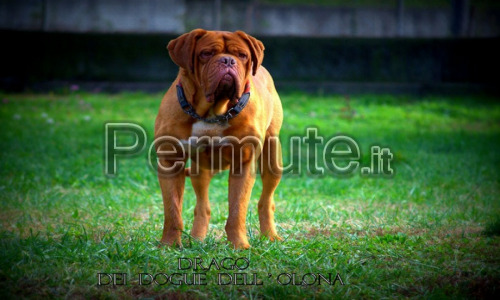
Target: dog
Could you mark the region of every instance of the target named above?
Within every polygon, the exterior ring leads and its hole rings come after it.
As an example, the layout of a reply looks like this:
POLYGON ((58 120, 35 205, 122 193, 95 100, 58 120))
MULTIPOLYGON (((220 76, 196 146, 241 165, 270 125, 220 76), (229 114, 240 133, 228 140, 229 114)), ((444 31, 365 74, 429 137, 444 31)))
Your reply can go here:
POLYGON ((163 97, 155 123, 155 145, 158 157, 158 176, 163 198, 164 212, 164 224, 161 244, 182 246, 181 235, 183 228, 182 211, 185 177, 189 176, 196 195, 196 202, 191 236, 201 241, 206 237, 211 214, 208 191, 211 178, 219 171, 229 169, 228 216, 225 229, 229 241, 237 250, 250 248, 246 230, 246 217, 249 200, 256 178, 256 170, 260 171, 262 182, 262 192, 258 204, 258 210, 261 233, 271 241, 282 240, 277 233, 274 218, 275 205, 273 195, 281 179, 282 171, 281 147, 278 138, 283 118, 282 104, 271 76, 262 65, 264 54, 264 46, 261 41, 241 31, 231 32, 196 29, 170 41, 167 47, 171 60, 180 67, 177 77, 163 97), (185 168, 186 161, 191 158, 191 168, 185 168))

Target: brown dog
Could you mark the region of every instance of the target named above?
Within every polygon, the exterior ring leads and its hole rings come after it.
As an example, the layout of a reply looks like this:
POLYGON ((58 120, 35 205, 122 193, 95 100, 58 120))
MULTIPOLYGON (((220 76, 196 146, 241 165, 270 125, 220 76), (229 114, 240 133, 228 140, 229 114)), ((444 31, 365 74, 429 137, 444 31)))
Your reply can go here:
POLYGON ((242 31, 230 32, 210 31, 196 29, 169 42, 167 48, 172 59, 180 68, 177 78, 163 97, 155 124, 155 144, 159 159, 158 172, 164 206, 164 227, 161 242, 168 245, 181 245, 183 191, 186 174, 190 177, 197 198, 191 235, 202 241, 207 233, 211 211, 208 198, 209 184, 212 177, 219 170, 230 169, 229 182, 229 214, 225 228, 229 241, 237 248, 249 248, 245 223, 248 203, 255 180, 255 167, 259 165, 263 186, 258 206, 261 233, 271 240, 280 239, 275 228, 273 194, 281 178, 281 147, 277 139, 283 119, 282 106, 271 76, 262 65, 264 46, 260 41, 242 31), (184 171, 185 162, 191 157, 191 168, 184 171))

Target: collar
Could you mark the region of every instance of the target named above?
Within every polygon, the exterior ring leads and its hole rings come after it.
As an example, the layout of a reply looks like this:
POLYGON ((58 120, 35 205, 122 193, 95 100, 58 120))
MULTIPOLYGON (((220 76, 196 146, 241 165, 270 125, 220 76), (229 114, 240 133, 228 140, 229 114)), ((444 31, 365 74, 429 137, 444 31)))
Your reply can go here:
POLYGON ((229 109, 226 113, 222 115, 218 115, 212 118, 204 118, 198 115, 195 110, 192 106, 186 99, 180 80, 176 87, 177 89, 177 97, 180 105, 183 111, 190 116, 198 120, 208 123, 218 123, 219 125, 223 125, 227 123, 231 119, 235 118, 243 109, 247 104, 249 100, 250 96, 250 85, 248 81, 246 84, 244 93, 234 106, 229 109))

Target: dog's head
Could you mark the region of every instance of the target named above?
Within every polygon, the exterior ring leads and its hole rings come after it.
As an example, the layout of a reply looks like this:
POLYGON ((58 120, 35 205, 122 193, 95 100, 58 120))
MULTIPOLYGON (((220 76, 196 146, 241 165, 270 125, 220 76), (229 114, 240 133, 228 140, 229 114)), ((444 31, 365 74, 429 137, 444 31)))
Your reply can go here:
POLYGON ((255 75, 263 59, 264 46, 259 40, 241 31, 232 32, 218 31, 208 31, 201 29, 196 29, 169 42, 167 48, 172 59, 178 66, 190 74, 204 92, 207 101, 214 102, 223 99, 236 100, 240 98, 245 89, 245 85, 251 75, 255 75))

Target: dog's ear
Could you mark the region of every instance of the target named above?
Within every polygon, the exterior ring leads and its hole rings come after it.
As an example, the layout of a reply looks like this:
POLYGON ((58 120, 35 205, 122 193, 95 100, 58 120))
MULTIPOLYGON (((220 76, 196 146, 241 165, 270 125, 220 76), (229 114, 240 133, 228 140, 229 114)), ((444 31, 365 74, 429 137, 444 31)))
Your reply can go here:
POLYGON ((194 72, 194 54, 196 43, 207 31, 202 29, 195 29, 188 33, 182 35, 175 39, 170 41, 167 46, 168 51, 171 58, 178 66, 187 70, 194 72))
POLYGON ((235 33, 245 40, 249 47, 251 54, 252 64, 253 62, 252 69, 252 75, 255 75, 258 69, 262 63, 264 55, 264 46, 262 42, 251 36, 242 31, 236 31, 235 33))

